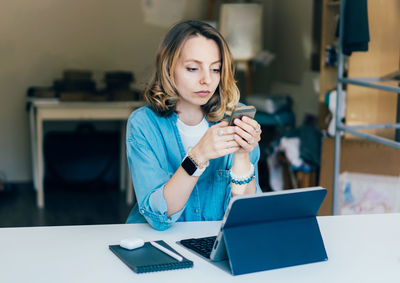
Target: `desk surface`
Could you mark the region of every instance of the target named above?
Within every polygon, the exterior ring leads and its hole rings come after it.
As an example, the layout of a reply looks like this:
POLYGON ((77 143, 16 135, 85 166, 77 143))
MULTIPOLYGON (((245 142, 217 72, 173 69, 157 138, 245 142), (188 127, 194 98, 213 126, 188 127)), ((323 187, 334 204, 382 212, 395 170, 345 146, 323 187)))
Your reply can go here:
POLYGON ((399 282, 400 274, 400 214, 388 214, 384 215, 342 216, 318 217, 329 260, 325 262, 304 265, 238 276, 232 276, 175 243, 178 239, 214 235, 219 230, 219 222, 192 222, 175 224, 171 229, 162 232, 156 231, 146 224, 42 227, 24 228, 0 228, 0 282, 7 282, 156 282, 308 282, 399 282), (135 274, 108 249, 108 244, 118 244, 121 238, 139 237, 149 240, 163 239, 170 244, 185 256, 194 261, 194 269, 189 269, 143 274, 135 274))

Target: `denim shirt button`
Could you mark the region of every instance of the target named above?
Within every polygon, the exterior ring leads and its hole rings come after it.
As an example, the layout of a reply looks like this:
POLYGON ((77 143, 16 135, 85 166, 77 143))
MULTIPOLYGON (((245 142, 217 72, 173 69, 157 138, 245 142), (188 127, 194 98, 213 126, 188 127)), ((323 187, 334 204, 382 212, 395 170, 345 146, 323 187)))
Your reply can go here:
POLYGON ((141 213, 144 214, 145 210, 144 212, 144 209, 141 209, 141 213))
POLYGON ((198 209, 195 209, 194 212, 197 213, 198 213, 198 209))
POLYGON ((223 174, 220 170, 219 175, 220 176, 222 177, 223 174))

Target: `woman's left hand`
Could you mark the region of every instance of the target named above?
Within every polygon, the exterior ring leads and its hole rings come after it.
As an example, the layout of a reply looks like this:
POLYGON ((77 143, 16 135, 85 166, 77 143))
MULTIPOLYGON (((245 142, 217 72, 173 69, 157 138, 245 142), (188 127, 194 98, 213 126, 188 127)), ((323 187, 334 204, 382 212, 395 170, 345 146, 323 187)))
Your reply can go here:
POLYGON ((261 138, 261 127, 254 119, 244 116, 240 119, 234 119, 235 131, 234 140, 240 145, 240 149, 235 152, 251 152, 257 145, 261 138))

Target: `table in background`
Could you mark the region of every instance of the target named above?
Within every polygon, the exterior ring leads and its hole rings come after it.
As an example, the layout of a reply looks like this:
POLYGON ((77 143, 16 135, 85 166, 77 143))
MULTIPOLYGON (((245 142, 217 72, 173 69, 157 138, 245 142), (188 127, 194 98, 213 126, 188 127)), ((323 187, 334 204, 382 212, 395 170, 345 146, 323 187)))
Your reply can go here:
POLYGON ((37 204, 39 208, 44 208, 44 159, 43 146, 44 142, 43 133, 43 125, 45 121, 81 121, 85 120, 92 121, 100 121, 113 120, 121 121, 121 142, 120 165, 120 190, 127 189, 126 197, 128 204, 132 204, 134 195, 132 184, 127 164, 125 150, 126 152, 125 136, 126 122, 133 110, 145 104, 141 101, 129 102, 62 102, 58 100, 34 99, 29 102, 30 131, 31 135, 32 167, 33 173, 34 186, 37 191, 37 204))
MULTIPOLYGON (((153 229, 147 224, 134 224, 16 228, 0 228, 0 282, 56 282, 60 283, 65 282, 175 282, 193 283, 198 282, 230 282, 304 282, 308 283, 319 282, 331 283, 344 282, 399 282, 400 274, 400 214, 383 214, 379 215, 335 216, 317 217, 328 256, 328 261, 279 269, 237 276, 233 276, 215 266, 176 243, 179 239, 217 235, 221 222, 196 222, 176 223, 170 229, 161 232, 153 229), (117 244, 122 238, 139 237, 147 240, 164 240, 183 255, 194 262, 194 268, 144 274, 135 274, 109 250, 108 245, 117 244)), ((251 239, 243 239, 244 246, 251 239)))

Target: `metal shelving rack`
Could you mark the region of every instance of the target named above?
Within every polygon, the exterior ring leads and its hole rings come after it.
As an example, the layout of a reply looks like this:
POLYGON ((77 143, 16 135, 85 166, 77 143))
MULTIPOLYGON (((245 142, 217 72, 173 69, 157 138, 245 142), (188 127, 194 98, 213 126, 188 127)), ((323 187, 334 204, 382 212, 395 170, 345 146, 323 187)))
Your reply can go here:
MULTIPOLYGON (((365 129, 400 129, 400 123, 390 124, 353 125, 349 126, 342 123, 339 114, 342 108, 341 101, 342 92, 344 84, 349 84, 391 92, 395 92, 400 94, 400 87, 386 85, 383 83, 394 80, 386 79, 386 78, 391 76, 386 76, 382 78, 347 78, 343 77, 344 69, 344 56, 342 52, 343 40, 344 22, 342 19, 339 24, 339 46, 337 86, 337 95, 336 102, 337 108, 335 117, 336 123, 335 140, 333 186, 333 214, 336 215, 338 211, 338 198, 339 194, 338 181, 340 169, 341 135, 346 132, 358 137, 375 142, 396 148, 396 149, 400 149, 400 142, 359 131, 365 129)), ((340 15, 344 15, 346 0, 341 0, 340 15)))

